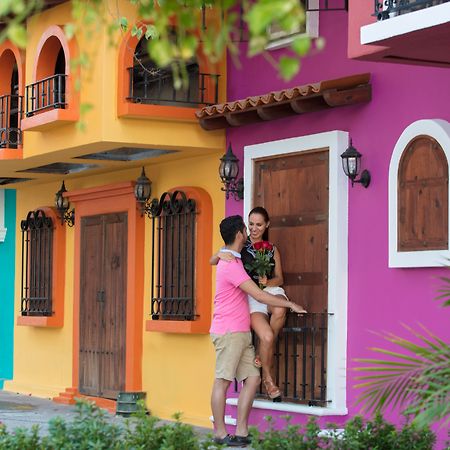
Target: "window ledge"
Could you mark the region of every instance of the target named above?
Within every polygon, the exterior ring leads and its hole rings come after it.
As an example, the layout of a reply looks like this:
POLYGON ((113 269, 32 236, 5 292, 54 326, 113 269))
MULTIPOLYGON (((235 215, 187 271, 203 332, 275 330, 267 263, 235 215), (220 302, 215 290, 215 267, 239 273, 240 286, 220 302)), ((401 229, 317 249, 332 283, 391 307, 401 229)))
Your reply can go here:
POLYGON ((130 102, 123 102, 119 105, 118 116, 119 118, 123 118, 146 119, 144 118, 169 121, 173 121, 196 122, 197 120, 195 114, 198 108, 183 107, 175 106, 166 106, 160 105, 142 104, 130 102))
MULTIPOLYGON (((290 403, 275 403, 270 401, 258 400, 254 400, 252 408, 276 411, 284 412, 305 414, 319 416, 343 416, 348 414, 348 408, 324 407, 315 407, 290 403)), ((238 398, 226 398, 226 405, 237 406, 238 402, 238 398)))
POLYGON ((206 320, 184 321, 156 320, 146 320, 146 331, 161 332, 169 333, 186 334, 208 334, 209 332, 210 325, 206 320))
POLYGON ((19 148, 8 148, 8 147, 0 149, 0 160, 12 160, 23 159, 23 155, 22 146, 19 146, 19 148))
POLYGON ((17 326, 26 326, 55 328, 59 328, 63 326, 63 322, 62 317, 54 316, 50 317, 38 316, 18 316, 17 319, 17 326))
POLYGON ((52 109, 47 111, 37 113, 32 116, 24 118, 21 123, 22 130, 37 131, 43 131, 57 127, 65 124, 78 122, 79 116, 78 111, 74 111, 73 109, 52 109))

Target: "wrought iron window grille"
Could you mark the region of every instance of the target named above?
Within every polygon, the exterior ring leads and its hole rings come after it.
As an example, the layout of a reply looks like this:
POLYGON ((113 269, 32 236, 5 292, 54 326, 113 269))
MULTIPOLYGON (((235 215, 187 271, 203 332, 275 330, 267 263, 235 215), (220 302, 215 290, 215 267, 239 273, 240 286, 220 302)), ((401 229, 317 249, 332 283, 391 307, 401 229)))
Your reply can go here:
POLYGON ((53 223, 51 218, 46 216, 43 210, 37 210, 28 212, 26 219, 21 221, 22 243, 22 262, 21 285, 21 314, 24 316, 52 316, 52 280, 53 252, 53 223))
POLYGON ((152 104, 171 105, 197 107, 201 105, 211 105, 218 102, 218 85, 219 75, 199 72, 198 63, 192 63, 187 66, 188 78, 188 84, 187 88, 175 89, 171 68, 165 69, 158 69, 151 63, 139 64, 128 68, 129 76, 129 95, 126 99, 134 103, 152 104))
POLYGON ((29 117, 42 110, 55 109, 64 109, 67 107, 66 98, 66 81, 67 75, 63 74, 56 74, 26 86, 26 116, 29 117))
MULTIPOLYGON (((276 342, 273 361, 274 371, 274 380, 281 390, 283 401, 311 406, 325 407, 331 402, 327 397, 326 377, 328 320, 332 313, 323 312, 321 313, 308 313, 300 316, 291 313, 287 314, 286 322, 276 342)), ((257 398, 267 398, 262 383, 257 394, 257 398)), ((258 348, 258 339, 253 332, 255 348, 258 348)), ((234 389, 237 390, 237 382, 234 389)))
POLYGON ((153 320, 195 320, 196 316, 194 295, 196 232, 196 202, 192 199, 188 199, 185 193, 180 191, 166 192, 158 199, 153 199, 150 205, 150 216, 152 220, 151 308, 151 315, 153 320))
POLYGON ((377 17, 377 20, 385 20, 400 15, 435 6, 449 2, 450 0, 380 0, 374 0, 374 13, 371 15, 377 17))
POLYGON ((23 96, 11 94, 12 95, 4 95, 0 96, 0 148, 18 148, 22 143, 22 139, 21 122, 23 110, 23 96))

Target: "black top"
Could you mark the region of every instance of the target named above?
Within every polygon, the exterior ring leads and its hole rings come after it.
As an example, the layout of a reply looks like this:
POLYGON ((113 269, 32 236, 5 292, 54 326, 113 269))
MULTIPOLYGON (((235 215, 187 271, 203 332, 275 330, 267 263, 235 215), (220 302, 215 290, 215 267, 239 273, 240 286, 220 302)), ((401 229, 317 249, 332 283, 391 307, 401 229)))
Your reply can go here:
MULTIPOLYGON (((249 238, 246 242, 241 252, 241 256, 242 262, 246 271, 252 279, 254 281, 258 284, 258 275, 253 271, 249 271, 245 266, 253 261, 254 257, 255 259, 256 252, 249 238)), ((274 265, 275 265, 274 254, 275 247, 272 243, 272 250, 266 250, 270 257, 270 262, 274 264, 270 273, 266 276, 269 279, 273 278, 274 274, 274 265)))

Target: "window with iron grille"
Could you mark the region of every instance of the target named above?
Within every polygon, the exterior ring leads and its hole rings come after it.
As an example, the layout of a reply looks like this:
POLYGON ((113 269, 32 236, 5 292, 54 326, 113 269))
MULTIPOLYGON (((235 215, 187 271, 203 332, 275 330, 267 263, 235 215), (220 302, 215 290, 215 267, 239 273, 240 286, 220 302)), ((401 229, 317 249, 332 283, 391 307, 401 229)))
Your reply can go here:
POLYGON ((153 199, 151 206, 152 228, 152 258, 151 299, 151 314, 153 319, 170 320, 195 320, 196 312, 194 295, 196 231, 196 204, 194 200, 188 198, 184 192, 180 191, 173 192, 165 192, 160 199, 153 199))
MULTIPOLYGON (((188 83, 177 90, 174 86, 173 66, 159 67, 150 57, 147 49, 148 41, 144 36, 139 42, 134 53, 134 65, 127 69, 129 74, 129 91, 127 100, 136 103, 172 106, 197 107, 201 105, 210 105, 218 102, 218 74, 203 73, 195 56, 185 64, 188 83)), ((171 36, 175 40, 176 36, 173 30, 171 36)))
POLYGON ((22 243, 22 264, 21 287, 21 314, 24 316, 52 316, 52 289, 53 223, 52 219, 46 216, 44 212, 39 209, 28 213, 26 219, 21 221, 22 243))

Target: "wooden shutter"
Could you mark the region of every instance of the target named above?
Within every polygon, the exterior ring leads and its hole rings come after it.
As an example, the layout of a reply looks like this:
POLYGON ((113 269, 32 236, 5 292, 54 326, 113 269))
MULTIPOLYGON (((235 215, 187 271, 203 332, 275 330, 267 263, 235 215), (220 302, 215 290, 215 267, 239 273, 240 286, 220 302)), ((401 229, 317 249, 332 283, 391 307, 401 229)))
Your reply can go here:
POLYGON ((448 248, 448 163, 444 151, 437 141, 428 136, 419 136, 410 142, 403 153, 399 166, 398 179, 398 251, 408 251, 439 250, 448 248))

